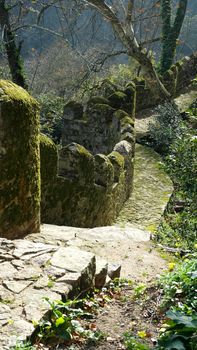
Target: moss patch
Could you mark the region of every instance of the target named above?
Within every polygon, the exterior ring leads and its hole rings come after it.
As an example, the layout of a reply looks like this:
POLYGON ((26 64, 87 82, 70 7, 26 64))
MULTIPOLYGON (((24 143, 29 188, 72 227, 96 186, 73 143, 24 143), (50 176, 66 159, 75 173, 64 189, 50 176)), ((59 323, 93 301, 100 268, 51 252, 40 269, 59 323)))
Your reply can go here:
POLYGON ((21 237, 30 232, 34 232, 39 230, 40 189, 40 167, 39 144, 39 127, 38 104, 25 90, 13 83, 0 80, 0 106, 1 110, 0 121, 1 126, 0 143, 0 166, 1 170, 0 175, 0 235, 9 238, 21 237))

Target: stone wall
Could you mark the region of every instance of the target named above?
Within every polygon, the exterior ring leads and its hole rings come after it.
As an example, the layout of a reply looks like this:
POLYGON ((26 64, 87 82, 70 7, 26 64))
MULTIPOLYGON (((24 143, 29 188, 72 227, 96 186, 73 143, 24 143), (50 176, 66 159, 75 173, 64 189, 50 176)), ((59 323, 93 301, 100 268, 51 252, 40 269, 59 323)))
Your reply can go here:
POLYGON ((87 149, 94 154, 98 153, 107 154, 113 150, 114 146, 121 138, 121 121, 117 111, 124 111, 128 117, 128 115, 133 116, 135 107, 135 86, 131 84, 124 90, 120 90, 116 87, 112 93, 106 98, 100 96, 92 97, 87 103, 85 107, 74 101, 68 103, 64 109, 63 121, 62 142, 63 146, 73 142, 83 145, 87 149))
MULTIPOLYGON (((147 87, 143 78, 136 78, 122 90, 108 80, 104 81, 97 91, 97 96, 91 98, 85 106, 73 101, 68 103, 64 108, 62 142, 63 146, 58 156, 56 146, 43 135, 41 141, 41 157, 42 195, 41 211, 42 215, 42 222, 55 224, 88 227, 109 225, 114 221, 125 201, 129 196, 132 188, 134 149, 135 140, 134 133, 134 119, 135 111, 155 106, 159 102, 147 87), (58 168, 56 177, 57 163, 58 168)), ((176 63, 165 75, 163 81, 168 90, 175 96, 180 92, 182 88, 188 85, 197 73, 197 54, 176 63)))
MULTIPOLYGON (((164 85, 171 94, 174 97, 178 96, 182 90, 190 84, 192 80, 196 77, 197 73, 197 53, 189 57, 185 57, 172 66, 164 75, 162 79, 164 85)), ((136 111, 137 111, 156 106, 158 103, 162 102, 162 96, 159 101, 156 97, 149 89, 146 85, 144 78, 134 78, 134 82, 136 86, 136 111)))
POLYGON ((42 195, 41 208, 42 222, 61 225, 87 227, 103 226, 112 224, 126 200, 130 195, 132 189, 134 150, 135 143, 134 128, 135 100, 135 87, 131 84, 126 93, 117 91, 115 95, 107 100, 102 98, 93 98, 89 101, 85 110, 77 103, 67 104, 64 113, 64 125, 63 142, 65 146, 57 152, 57 149, 54 143, 44 135, 41 136, 41 171, 42 195), (58 165, 57 176, 56 175, 57 163, 58 165))
POLYGON ((15 238, 22 237, 28 233, 39 231, 40 217, 40 170, 39 147, 39 129, 38 106, 35 100, 31 98, 27 92, 13 83, 6 81, 0 80, 0 237, 15 238))

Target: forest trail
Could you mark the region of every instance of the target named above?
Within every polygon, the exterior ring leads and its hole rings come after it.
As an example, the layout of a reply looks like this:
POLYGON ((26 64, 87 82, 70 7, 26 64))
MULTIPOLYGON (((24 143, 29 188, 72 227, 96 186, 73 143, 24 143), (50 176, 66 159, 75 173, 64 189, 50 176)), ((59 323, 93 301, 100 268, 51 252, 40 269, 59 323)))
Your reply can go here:
POLYGON ((162 159, 155 151, 148 147, 137 144, 136 145, 134 176, 133 193, 122 209, 116 222, 119 224, 129 224, 135 225, 139 228, 147 230, 152 232, 158 225, 161 219, 161 216, 164 211, 173 190, 172 182, 162 168, 162 159))
POLYGON ((67 246, 73 246, 92 253, 112 263, 116 263, 121 265, 121 277, 125 277, 140 282, 147 282, 166 267, 166 263, 155 249, 152 248, 151 234, 159 224, 162 215, 168 202, 173 190, 172 182, 164 171, 161 166, 161 157, 154 151, 151 148, 137 144, 136 149, 133 193, 124 206, 114 225, 105 227, 97 227, 92 229, 69 227, 50 225, 42 225, 41 233, 32 234, 26 238, 38 242, 67 246))

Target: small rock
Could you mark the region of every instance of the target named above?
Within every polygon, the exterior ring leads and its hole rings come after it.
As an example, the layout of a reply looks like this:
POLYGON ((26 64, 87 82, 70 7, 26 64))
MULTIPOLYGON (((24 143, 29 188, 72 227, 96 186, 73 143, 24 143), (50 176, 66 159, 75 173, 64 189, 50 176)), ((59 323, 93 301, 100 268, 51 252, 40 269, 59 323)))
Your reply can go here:
POLYGON ((116 278, 119 278, 120 276, 121 269, 121 265, 119 264, 111 264, 111 262, 108 266, 108 275, 112 280, 116 278))

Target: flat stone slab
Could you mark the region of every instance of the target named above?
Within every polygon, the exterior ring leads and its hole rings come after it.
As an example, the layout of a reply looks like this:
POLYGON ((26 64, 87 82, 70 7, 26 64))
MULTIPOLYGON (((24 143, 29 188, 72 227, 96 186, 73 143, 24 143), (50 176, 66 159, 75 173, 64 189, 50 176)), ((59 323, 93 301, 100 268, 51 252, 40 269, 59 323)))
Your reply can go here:
POLYGON ((73 287, 76 287, 77 293, 86 289, 92 287, 96 268, 95 263, 95 257, 93 253, 83 251, 78 248, 72 247, 60 247, 57 245, 46 244, 27 240, 18 240, 10 241, 0 237, 0 246, 2 261, 0 265, 0 350, 7 350, 12 346, 14 346, 17 340, 23 340, 30 336, 34 328, 32 321, 39 321, 46 313, 50 307, 45 298, 48 298, 52 301, 65 297, 72 292, 73 287))
POLYGON ((113 226, 98 227, 90 229, 86 228, 81 228, 69 227, 53 225, 43 224, 41 227, 41 233, 28 235, 27 239, 36 242, 40 241, 44 243, 50 242, 53 244, 58 244, 62 246, 81 246, 81 243, 85 241, 95 242, 105 242, 120 241, 125 239, 129 239, 138 242, 145 242, 150 240, 150 233, 130 224, 126 224, 121 226, 117 224, 113 226))

